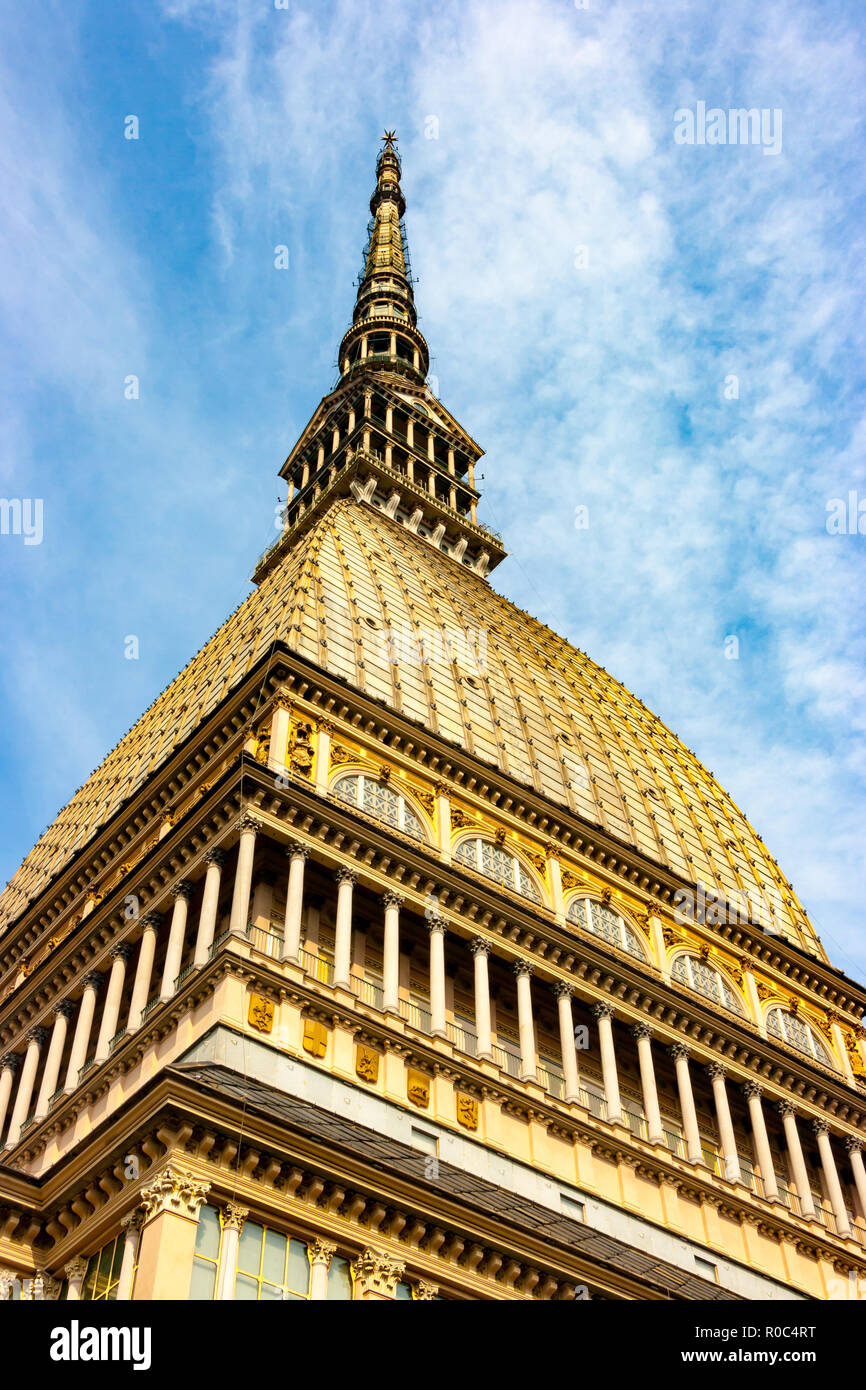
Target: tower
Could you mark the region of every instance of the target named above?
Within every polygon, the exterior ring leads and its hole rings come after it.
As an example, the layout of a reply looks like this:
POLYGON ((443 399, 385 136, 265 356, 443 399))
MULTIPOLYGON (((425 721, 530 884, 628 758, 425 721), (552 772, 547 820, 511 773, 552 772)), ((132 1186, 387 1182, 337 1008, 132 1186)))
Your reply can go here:
POLYGON ((255 565, 254 590, 92 774, 18 869, 0 899, 0 1292, 6 1298, 442 1300, 768 1299, 855 1297, 866 1268, 864 989, 832 967, 790 883, 746 819, 698 759, 615 679, 494 590, 489 576, 505 555, 501 538, 479 521, 475 469, 481 450, 428 386, 428 347, 418 328, 405 236, 400 160, 390 132, 378 157, 367 248, 351 324, 340 345, 337 378, 280 470, 289 487, 282 533, 255 565))

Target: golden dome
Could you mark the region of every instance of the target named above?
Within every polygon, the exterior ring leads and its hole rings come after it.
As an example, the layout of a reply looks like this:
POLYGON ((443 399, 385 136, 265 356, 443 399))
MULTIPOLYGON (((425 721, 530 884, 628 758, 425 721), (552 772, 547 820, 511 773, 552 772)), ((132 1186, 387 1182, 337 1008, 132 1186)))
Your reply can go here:
POLYGON ((276 640, 282 639, 300 656, 583 818, 684 879, 737 901, 747 894, 775 904, 774 928, 802 947, 824 957, 815 933, 789 884, 744 816, 704 766, 635 696, 578 650, 494 591, 488 582, 365 502, 342 496, 326 507, 307 533, 149 708, 62 811, 0 895, 0 925, 11 921, 235 686, 276 640))

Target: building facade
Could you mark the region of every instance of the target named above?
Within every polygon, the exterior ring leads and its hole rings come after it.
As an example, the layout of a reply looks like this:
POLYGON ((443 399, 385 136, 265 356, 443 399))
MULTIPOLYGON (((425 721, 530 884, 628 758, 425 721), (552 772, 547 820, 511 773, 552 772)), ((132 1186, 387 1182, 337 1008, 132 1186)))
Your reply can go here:
POLYGON ((858 1298, 866 1284, 866 1174, 861 1150, 866 1112, 866 991, 831 966, 791 884, 713 775, 633 696, 593 662, 495 591, 488 576, 506 554, 500 537, 479 521, 475 468, 482 451, 428 387, 429 349, 418 328, 404 229, 399 156, 389 133, 379 154, 366 257, 335 383, 280 470, 290 492, 279 537, 257 563, 252 593, 111 752, 36 845, 0 897, 0 1297, 28 1299, 776 1300, 858 1298))

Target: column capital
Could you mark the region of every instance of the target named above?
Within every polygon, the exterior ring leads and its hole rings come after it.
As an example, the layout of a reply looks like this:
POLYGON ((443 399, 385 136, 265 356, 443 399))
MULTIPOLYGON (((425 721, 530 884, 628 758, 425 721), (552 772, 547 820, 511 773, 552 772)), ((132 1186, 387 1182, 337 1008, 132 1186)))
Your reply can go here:
POLYGON ((335 876, 339 885, 346 883, 353 885, 357 882, 358 875, 356 871, 345 866, 342 866, 335 871, 335 876))
POLYGON ((761 1099, 763 1095, 763 1089, 757 1081, 751 1080, 745 1083, 742 1087, 742 1091, 747 1100, 756 1099, 761 1099))
POLYGON ((387 890, 382 896, 383 904, 385 908, 397 908, 398 910, 404 906, 404 898, 394 890, 387 890))
POLYGON ((791 1116, 795 1117, 797 1112, 793 1103, 790 1100, 784 1099, 776 1102, 776 1108, 779 1114, 784 1118, 791 1116))
POLYGON ((55 1016, 63 1016, 67 1021, 73 1017, 75 1012, 75 1005, 70 999, 63 999, 56 1004, 53 1009, 55 1016))
POLYGON ((47 1031, 44 1027, 36 1026, 27 1033, 27 1043, 35 1043, 41 1048, 45 1043, 47 1036, 47 1031))
POLYGON ((172 886, 170 891, 173 899, 184 898, 188 903, 192 898, 195 891, 195 884, 188 880, 181 880, 172 886))
POLYGON ((405 1263, 392 1258, 387 1254, 367 1248, 353 1263, 353 1272, 363 1294, 371 1292, 379 1294, 387 1298, 393 1298, 397 1284, 405 1271, 405 1263))
POLYGON ((487 940, 481 937, 477 937, 469 941, 468 945, 473 956, 488 956, 491 952, 491 943, 487 940))
POLYGON ((36 1270, 31 1280, 30 1295, 30 1301, 54 1301, 58 1299, 61 1286, 61 1282, 54 1277, 45 1269, 36 1270))
POLYGON ((140 1231, 145 1221, 146 1213, 143 1207, 137 1206, 125 1216, 121 1220, 121 1227, 126 1232, 136 1232, 140 1231))
POLYGON ((103 976, 98 970, 89 971, 84 980, 84 987, 93 989, 97 994, 102 984, 103 976))
POLYGON ((643 1021, 632 1026, 631 1030, 633 1035, 637 1040, 650 1039, 653 1037, 653 1030, 651 1026, 643 1021))
POLYGON ((337 1249, 335 1244, 320 1237, 316 1237, 308 1246, 308 1255, 311 1266, 319 1264, 329 1268, 331 1260, 337 1249))
POLYGON ((209 866, 214 865, 221 870, 225 863, 226 859, 226 852, 221 848, 215 847, 207 851, 204 857, 204 862, 209 866))
POLYGON ((559 980, 554 982, 551 988, 554 995, 558 1000, 564 998, 569 1000, 573 997, 574 991, 574 986, 569 982, 563 980, 559 980))
POLYGON ((712 1082, 719 1079, 724 1081, 727 1075, 726 1069, 722 1063, 717 1061, 713 1061, 706 1065, 706 1072, 712 1082))
POLYGON ((688 1061, 691 1055, 689 1047, 685 1043, 677 1042, 672 1044, 668 1047, 668 1051, 675 1062, 679 1060, 684 1060, 688 1061))
POLYGON ((119 959, 123 961, 124 965, 128 963, 133 953, 133 947, 131 943, 127 942, 118 943, 111 951, 110 954, 113 960, 119 959))
POLYGON ((524 959, 519 959, 513 962, 513 973, 518 979, 522 977, 530 977, 534 972, 535 967, 533 962, 528 961, 524 959))
POLYGON ((849 1135, 844 1137, 844 1144, 846 1149, 849 1154, 862 1153, 863 1141, 859 1136, 849 1135))
POLYGON ((261 830, 262 824, 260 820, 250 812, 246 811, 241 816, 238 823, 238 827, 241 834, 248 833, 256 834, 261 830))
POLYGON ((228 1201, 223 1209, 222 1214, 222 1223, 223 1229, 236 1230, 240 1233, 249 1214, 249 1209, 232 1201, 228 1201))
POLYGON ((308 858, 310 853, 310 847, 306 844, 300 841, 292 841, 287 844, 285 850, 286 855, 291 859, 302 858, 305 862, 308 858))
POLYGON ((150 930, 159 931, 164 921, 164 913, 155 910, 147 912, 142 921, 143 930, 150 930))
POLYGON ((823 1117, 814 1117, 811 1122, 811 1127, 817 1136, 824 1135, 829 1135, 830 1129, 829 1122, 823 1117))
POLYGON ((614 1015, 614 1010, 611 1004, 603 1001, 599 1001, 590 1005, 590 1011, 597 1021, 606 1020, 611 1020, 614 1015))
POLYGON ((431 1301, 437 1298, 439 1291, 439 1286, 420 1279, 414 1286, 414 1295, 415 1301, 431 1301))
POLYGON ((444 918, 437 916, 432 916, 427 919, 427 926, 430 934, 442 933, 444 935, 446 928, 446 923, 444 918))
POLYGON ((152 1182, 142 1189, 141 1196, 146 1221, 165 1212, 197 1219, 199 1209, 210 1190, 211 1184, 169 1164, 152 1182))
POLYGON ((0 1070, 8 1070, 14 1075, 20 1068, 21 1059, 20 1054, 14 1053, 5 1054, 0 1061, 0 1070))
POLYGON ((63 1272, 67 1280, 71 1283, 84 1281, 89 1261, 85 1256, 77 1256, 68 1262, 63 1268, 63 1272))

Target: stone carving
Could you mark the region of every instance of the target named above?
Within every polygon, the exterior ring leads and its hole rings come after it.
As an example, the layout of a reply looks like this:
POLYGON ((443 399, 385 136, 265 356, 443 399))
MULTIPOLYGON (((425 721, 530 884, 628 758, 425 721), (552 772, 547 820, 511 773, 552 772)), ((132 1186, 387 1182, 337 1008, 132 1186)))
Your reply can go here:
POLYGON ((250 997, 248 1015, 248 1021, 253 1028, 264 1033, 270 1033, 273 1027, 274 1015, 274 1002, 266 997, 259 994, 253 993, 250 997))
POLYGON ((424 1073, 414 1069, 409 1069, 407 1077, 407 1094, 410 1101, 419 1108, 428 1108, 430 1099, 430 1077, 424 1073))
POLYGON ((376 1294, 384 1298, 394 1298, 396 1287, 405 1270, 405 1264, 384 1253, 367 1249, 352 1264, 356 1289, 362 1298, 370 1294, 376 1294))
POLYGON ((210 1189, 210 1183, 169 1164, 153 1181, 141 1190, 141 1200, 147 1221, 160 1214, 169 1213, 197 1219, 199 1210, 210 1189))
POLYGON ((451 809, 451 824, 454 829, 470 827, 471 828, 478 828, 478 823, 475 818, 466 812, 460 807, 452 804, 451 809))
POLYGON ((358 1076, 364 1081, 372 1084, 378 1080, 380 1060, 379 1054, 375 1049, 363 1044, 358 1044, 356 1048, 355 1069, 358 1076))
POLYGON ((464 1127, 471 1130, 478 1130, 478 1100, 466 1094, 458 1093, 456 1097, 456 1112, 458 1122, 464 1127))
POLYGON ((291 770, 297 774, 308 779, 312 777, 313 771, 315 746, 314 741, 314 729, 311 723, 301 721, 296 724, 292 731, 289 749, 289 762, 291 770))
POLYGON ((327 1047, 328 1031, 324 1024, 316 1020, 308 1018, 305 1021, 303 1039, 303 1048, 314 1057, 320 1058, 324 1057, 327 1047))
POLYGON ((332 745, 330 752, 330 761, 332 765, 339 765, 354 761, 357 761, 357 755, 343 745, 336 743, 332 745))

